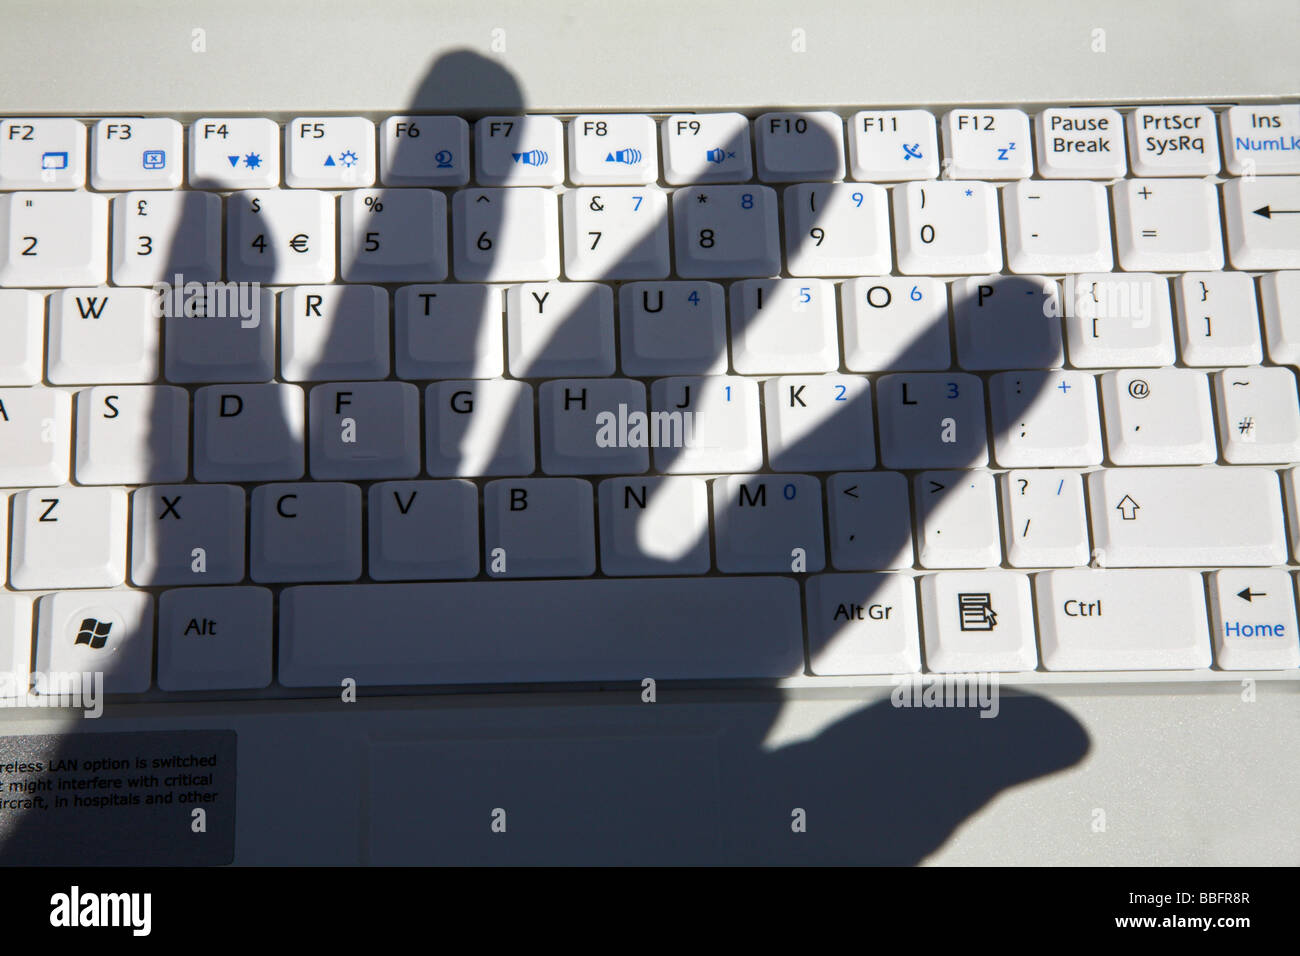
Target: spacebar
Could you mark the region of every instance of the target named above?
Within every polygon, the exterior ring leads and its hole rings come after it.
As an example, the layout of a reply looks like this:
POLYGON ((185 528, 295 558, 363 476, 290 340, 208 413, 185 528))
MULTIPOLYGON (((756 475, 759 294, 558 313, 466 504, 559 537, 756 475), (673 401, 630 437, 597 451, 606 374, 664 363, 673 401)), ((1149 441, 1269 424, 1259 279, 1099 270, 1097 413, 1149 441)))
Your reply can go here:
POLYGON ((280 601, 279 682, 294 687, 338 686, 349 677, 361 685, 476 684, 658 679, 776 678, 803 673, 801 606, 798 585, 790 578, 751 577, 383 584, 287 587, 280 601))

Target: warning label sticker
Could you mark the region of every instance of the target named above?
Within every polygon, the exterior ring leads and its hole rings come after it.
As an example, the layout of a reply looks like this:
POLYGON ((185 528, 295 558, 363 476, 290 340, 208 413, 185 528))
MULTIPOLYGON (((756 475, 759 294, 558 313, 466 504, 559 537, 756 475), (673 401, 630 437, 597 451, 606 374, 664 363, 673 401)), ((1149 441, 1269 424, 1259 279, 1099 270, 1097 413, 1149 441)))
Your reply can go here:
POLYGON ((0 737, 0 862, 12 865, 220 865, 233 861, 236 796, 236 734, 232 731, 89 733, 0 737))

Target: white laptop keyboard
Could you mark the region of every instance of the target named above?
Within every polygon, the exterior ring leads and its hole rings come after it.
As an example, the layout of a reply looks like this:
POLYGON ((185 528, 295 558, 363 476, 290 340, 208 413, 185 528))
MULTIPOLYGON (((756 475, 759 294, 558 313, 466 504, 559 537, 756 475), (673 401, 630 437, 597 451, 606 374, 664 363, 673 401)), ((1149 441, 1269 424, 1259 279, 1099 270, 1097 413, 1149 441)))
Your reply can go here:
POLYGON ((24 694, 34 674, 104 671, 108 693, 169 697, 293 695, 355 683, 392 689, 661 680, 855 683, 911 672, 1004 672, 1021 681, 1296 678, 1300 664, 1295 598, 1300 448, 1300 104, 1153 107, 481 117, 14 118, 0 121, 0 623, 0 693, 24 694))

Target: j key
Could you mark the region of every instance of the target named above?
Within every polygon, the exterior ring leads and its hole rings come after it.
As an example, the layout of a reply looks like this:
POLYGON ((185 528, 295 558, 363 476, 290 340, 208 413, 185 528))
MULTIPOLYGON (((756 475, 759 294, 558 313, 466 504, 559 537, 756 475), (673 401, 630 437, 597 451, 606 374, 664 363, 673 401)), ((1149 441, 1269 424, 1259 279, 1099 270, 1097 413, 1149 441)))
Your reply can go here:
POLYGON ((429 386, 426 392, 426 427, 427 471, 434 476, 524 475, 532 473, 535 465, 532 389, 525 382, 489 379, 477 381, 442 381, 429 386))
POLYGON ((76 119, 54 118, 12 119, 0 121, 0 189, 74 189, 84 186, 87 134, 86 127, 76 119))
POLYGON ((301 386, 271 383, 260 385, 217 385, 200 388, 194 394, 194 478, 202 482, 222 481, 239 482, 296 479, 303 475, 305 430, 304 396, 301 386))
POLYGON ((221 484, 197 484, 193 485, 156 485, 137 489, 132 493, 131 560, 131 581, 138 586, 222 584, 238 583, 244 578, 246 505, 244 491, 237 486, 221 484))
POLYGON ((278 124, 266 118, 201 118, 191 123, 189 150, 189 184, 194 187, 227 190, 270 188, 280 184, 280 134, 278 124))
POLYGON ((1047 571, 1036 575, 1034 584, 1043 668, 1055 671, 1096 671, 1206 668, 1211 663, 1202 576, 1197 572, 1186 570, 1101 571, 1084 569, 1047 571))
POLYGON ((707 485, 705 479, 685 476, 612 477, 601 482, 598 488, 600 523, 601 567, 606 575, 702 574, 710 570, 709 506, 707 485))
POLYGON ((1094 543, 1100 564, 1111 567, 1272 565, 1286 562, 1287 551, 1280 490, 1276 473, 1264 468, 1243 467, 1215 469, 1183 468, 1125 468, 1092 472, 1088 477, 1094 543))
POLYGON ((21 492, 13 496, 10 563, 10 585, 19 590, 39 589, 111 587, 122 584, 125 578, 127 531, 127 493, 119 488, 92 488, 63 486, 21 492))
POLYGON ((188 473, 189 419, 189 398, 184 389, 173 386, 115 385, 86 389, 77 395, 76 480, 81 485, 130 484, 183 481, 188 473))
POLYGON ((654 470, 668 473, 750 473, 761 469, 763 457, 758 383, 754 379, 735 376, 658 378, 651 386, 651 418, 654 470))
POLYGON ((397 376, 404 379, 492 378, 501 376, 503 371, 502 293, 499 289, 479 284, 402 286, 396 293, 394 331, 397 376))
POLYGON ((408 382, 383 381, 336 383, 314 387, 309 395, 310 471, 313 479, 411 478, 420 472, 420 396, 418 387, 408 382))
POLYGON ((361 573, 361 492, 357 485, 331 482, 314 482, 302 484, 266 484, 253 489, 250 501, 249 574, 257 583, 308 581, 348 581, 357 579, 361 573))
POLYGON ((820 484, 814 477, 803 475, 732 475, 713 480, 713 503, 717 564, 720 571, 739 573, 819 572, 825 563, 820 484))
POLYGON ((1283 463, 1300 460, 1300 404, 1297 400, 1295 373, 1288 367, 1226 369, 1214 374, 1214 385, 1217 402, 1219 432, 1224 460, 1232 464, 1283 463))
POLYGON ((882 466, 901 469, 972 467, 986 464, 988 459, 982 382, 973 375, 958 373, 884 375, 876 383, 882 466))
POLYGON ((471 482, 464 480, 408 481, 374 483, 369 490, 367 520, 369 532, 368 569, 370 576, 377 580, 400 580, 469 578, 477 575, 480 569, 479 542, 478 492, 471 482))
POLYGON ((158 375, 160 320, 156 315, 157 298, 152 291, 140 288, 100 288, 68 288, 51 296, 49 329, 48 377, 54 384, 143 383, 153 381, 158 375))
POLYGON ((772 188, 763 186, 731 186, 691 187, 677 190, 672 197, 677 273, 688 278, 776 276, 782 266, 776 192, 772 188))
MULTIPOLYGON (((1178 277, 1174 283, 1180 351, 1184 363, 1194 366, 1252 365, 1260 363, 1262 357, 1254 281, 1249 275, 1233 272, 1196 272, 1178 277)), ((1283 274, 1262 277, 1266 298, 1269 281, 1283 274)), ((1264 325, 1268 328, 1269 312, 1266 304, 1264 325)), ((1275 356, 1274 361, 1286 361, 1275 356)))
POLYGON ((72 397, 64 390, 36 386, 29 388, 0 388, 0 435, 4 441, 4 454, 0 461, 0 487, 59 485, 68 479, 72 423, 72 397))
POLYGON ((324 192, 305 190, 261 190, 233 193, 227 201, 227 271, 231 281, 259 281, 266 284, 302 284, 328 282, 335 278, 335 204, 332 196, 324 192))
POLYGON ((899 271, 906 275, 985 274, 999 271, 1003 265, 1001 233, 996 188, 987 182, 942 181, 904 184, 893 188, 893 207, 899 271))
POLYGON ((180 123, 170 118, 101 119, 91 129, 91 184, 96 190, 115 191, 131 189, 156 190, 180 188, 184 171, 183 148, 184 131, 180 123))
POLYGON ((105 282, 107 276, 108 200, 106 196, 82 192, 52 193, 16 193, 0 195, 0 287, 36 287, 93 285, 105 282))
POLYGON ((219 194, 193 191, 179 192, 129 192, 113 199, 113 282, 118 285, 154 285, 160 283, 183 287, 186 282, 213 282, 221 278, 222 203, 219 194))
POLYGON ((589 482, 578 478, 512 479, 495 480, 486 484, 483 492, 485 561, 487 573, 494 577, 570 577, 592 575, 596 568, 592 487, 589 482))
POLYGON ((1015 567, 1065 567, 1087 565, 1090 555, 1088 529, 1081 476, 1077 472, 1040 469, 1008 471, 1000 476, 1003 524, 1007 562, 1015 567))

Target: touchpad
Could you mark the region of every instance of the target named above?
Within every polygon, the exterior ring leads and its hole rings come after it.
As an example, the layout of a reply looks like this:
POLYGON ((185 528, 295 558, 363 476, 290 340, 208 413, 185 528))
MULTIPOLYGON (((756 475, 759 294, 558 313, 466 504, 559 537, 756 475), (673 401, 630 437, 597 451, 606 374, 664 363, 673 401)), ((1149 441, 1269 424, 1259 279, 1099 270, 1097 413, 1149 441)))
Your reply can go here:
POLYGON ((369 820, 369 863, 383 865, 460 864, 563 864, 690 863, 715 858, 718 844, 719 772, 716 736, 685 733, 671 736, 542 737, 377 741, 370 748, 369 786, 364 818, 369 820))

